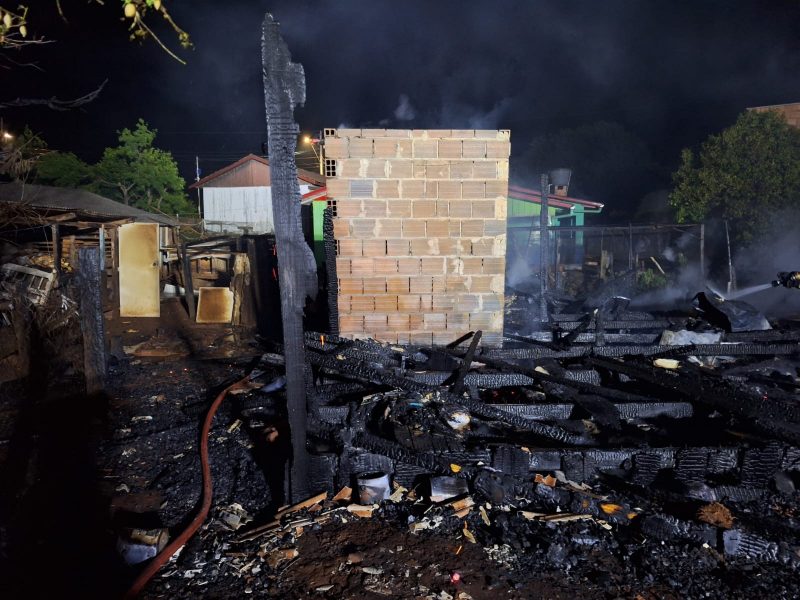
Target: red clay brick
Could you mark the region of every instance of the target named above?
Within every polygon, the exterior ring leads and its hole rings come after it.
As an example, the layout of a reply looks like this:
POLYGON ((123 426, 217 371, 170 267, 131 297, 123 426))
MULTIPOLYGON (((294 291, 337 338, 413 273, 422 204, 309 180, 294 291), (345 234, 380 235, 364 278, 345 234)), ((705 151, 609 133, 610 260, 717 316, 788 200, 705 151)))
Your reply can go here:
POLYGON ((400 198, 408 198, 412 199, 423 198, 425 193, 425 181, 420 179, 413 179, 409 180, 404 180, 400 182, 400 198))
POLYGON ((425 183, 425 192, 424 197, 428 199, 437 199, 439 196, 439 192, 438 183, 440 182, 427 180, 425 183))
POLYGON ((389 239, 387 242, 387 249, 386 251, 388 256, 409 256, 409 251, 410 241, 402 239, 389 239))
POLYGON ((433 140, 415 139, 413 142, 413 157, 417 159, 426 159, 437 158, 438 152, 438 140, 433 140))
POLYGON ((473 238, 482 237, 484 234, 484 221, 479 219, 466 219, 461 222, 461 236, 467 238, 473 238))
POLYGON ((376 198, 400 198, 399 184, 399 180, 395 179, 388 179, 386 180, 378 180, 376 183, 376 198))
POLYGON ((464 181, 462 184, 462 198, 485 198, 485 190, 486 186, 484 181, 464 181))
POLYGON ((508 182, 500 180, 494 181, 486 181, 486 189, 485 194, 487 198, 503 198, 507 197, 508 191, 508 182))
POLYGON ((376 227, 376 223, 374 219, 351 219, 350 222, 352 234, 352 237, 360 239, 374 238, 376 235, 375 229, 376 227))
POLYGON ((466 256, 461 259, 463 263, 463 274, 467 275, 476 274, 481 274, 483 271, 483 259, 478 257, 470 257, 466 256))
POLYGON ((363 332, 364 330, 364 320, 363 316, 341 315, 340 313, 339 318, 339 328, 342 333, 363 332))
POLYGON ((380 295, 375 297, 375 308, 376 312, 393 313, 397 312, 398 308, 398 296, 390 295, 380 295))
POLYGON ((352 258, 338 257, 336 259, 336 268, 338 276, 349 275, 351 272, 351 262, 352 258))
POLYGON ((349 220, 340 218, 333 218, 334 238, 339 239, 347 238, 351 237, 350 230, 350 224, 349 220))
POLYGON ((362 254, 365 256, 371 257, 386 256, 386 240, 382 239, 373 239, 371 240, 362 240, 362 254))
POLYGON ((341 199, 336 202, 336 213, 338 218, 344 218, 363 217, 362 211, 363 209, 362 204, 362 200, 345 199, 341 199))
POLYGON ((324 146, 325 158, 337 159, 348 158, 349 154, 348 145, 348 139, 331 138, 329 137, 325 139, 324 146))
POLYGON ((428 311, 432 310, 432 294, 421 294, 420 297, 420 303, 421 309, 424 313, 428 311))
POLYGON ((461 198, 461 181, 440 181, 438 184, 438 195, 439 199, 452 200, 461 198))
POLYGON ((486 313, 475 313, 470 315, 469 320, 470 324, 470 328, 475 330, 479 329, 484 330, 489 329, 491 322, 491 318, 490 314, 486 313))
POLYGON ((357 278, 350 278, 349 276, 342 278, 340 274, 340 278, 338 282, 338 290, 340 294, 363 294, 363 279, 357 278))
POLYGON ((450 176, 450 163, 443 161, 430 161, 426 164, 425 177, 427 180, 436 179, 448 179, 450 176))
POLYGON ((472 275, 469 286, 471 293, 491 293, 492 276, 486 275, 472 275))
POLYGON ((351 298, 351 308, 352 312, 374 312, 375 304, 374 306, 375 296, 359 295, 353 295, 351 298))
POLYGON ((409 329, 412 331, 417 330, 421 330, 423 325, 423 315, 417 311, 416 313, 411 313, 409 316, 409 329))
POLYGON ((402 232, 401 227, 402 219, 387 218, 377 220, 376 234, 384 238, 400 238, 402 232))
POLYGON ((458 313, 456 312, 447 314, 447 330, 460 329, 468 329, 469 325, 469 315, 464 313, 458 313))
POLYGON ((386 293, 386 279, 382 277, 365 277, 363 282, 364 294, 373 295, 380 295, 386 293))
POLYGON ((436 275, 445 275, 445 258, 427 257, 423 257, 421 260, 421 271, 423 274, 436 275))
POLYGON ((505 271, 505 257, 487 257, 483 259, 483 274, 503 274, 505 271))
POLYGON ((436 202, 433 200, 414 200, 412 203, 412 216, 415 218, 427 218, 436 216, 436 202))
MULTIPOLYGON (((367 178, 373 178, 378 179, 387 177, 388 161, 380 159, 361 159, 366 165, 366 169, 364 173, 367 178)), ((360 167, 357 177, 361 177, 362 172, 360 167)))
POLYGON ((402 219, 402 237, 407 238, 424 238, 426 235, 425 220, 409 219, 402 219))
MULTIPOLYGON (((350 260, 350 272, 353 276, 362 277, 367 277, 373 275, 375 271, 374 268, 374 259, 367 257, 355 257, 350 260)), ((338 261, 337 263, 337 273, 340 273, 338 261)))
POLYGON ((446 275, 446 292, 449 294, 453 294, 464 293, 468 291, 467 280, 464 276, 458 275, 446 275))
POLYGON ((413 177, 413 165, 411 160, 388 160, 388 177, 400 179, 407 179, 413 177))
POLYGON ((383 258, 374 258, 374 272, 370 275, 393 275, 398 272, 397 259, 393 258, 383 257, 383 258))
POLYGON ((410 343, 413 344, 423 346, 431 346, 433 343, 433 336, 431 332, 410 332, 409 337, 410 343))
POLYGON ((382 158, 394 158, 398 156, 399 150, 398 140, 390 139, 374 139, 374 156, 382 158))
POLYGON ((436 216, 441 217, 450 217, 449 208, 449 202, 445 200, 436 200, 436 216))
POLYGON ((450 177, 453 179, 471 179, 473 176, 473 163, 469 161, 455 161, 450 164, 450 177))
POLYGON ((394 312, 387 315, 388 319, 388 326, 390 330, 395 331, 403 331, 408 330, 409 326, 409 318, 408 314, 394 312))
POLYGON ((463 294, 456 297, 456 312, 471 313, 479 310, 480 304, 479 296, 474 294, 463 294))
POLYGON ((494 242, 494 238, 483 238, 472 240, 472 254, 476 256, 493 256, 494 242))
POLYGON ((411 202, 408 200, 387 200, 387 217, 398 218, 411 217, 411 202))
POLYGON ((427 237, 433 238, 434 237, 448 237, 449 231, 449 219, 428 219, 425 223, 427 237))
POLYGON ((428 294, 432 293, 432 277, 420 276, 415 276, 410 278, 410 292, 413 294, 428 294))
POLYGON ((471 129, 453 129, 451 133, 452 137, 457 138, 473 138, 475 131, 471 129))
POLYGON ((484 158, 487 154, 487 142, 475 140, 465 140, 463 143, 463 158, 484 158))
POLYGON ((429 330, 440 330, 445 328, 446 324, 446 319, 445 314, 441 313, 428 313, 423 316, 423 325, 424 329, 429 330))
POLYGON ((451 201, 449 204, 449 216, 452 218, 470 218, 472 215, 472 203, 468 201, 451 201))
POLYGON ((452 311, 455 307, 455 300, 454 296, 447 294, 433 294, 432 305, 432 310, 441 312, 452 311))
POLYGON ((403 277, 391 276, 386 278, 386 287, 387 293, 400 295, 401 294, 408 294, 410 290, 410 277, 403 277))
POLYGON ((462 158, 462 143, 460 140, 444 139, 439 141, 438 152, 439 158, 451 158, 458 159, 462 158))
POLYGON ((340 314, 348 314, 351 310, 350 299, 350 295, 342 295, 340 294, 337 299, 338 310, 340 314))
POLYGON ((438 275, 431 278, 432 282, 432 293, 437 294, 437 293, 441 294, 446 292, 446 277, 442 275, 438 275))
POLYGON ((366 332, 384 332, 388 331, 388 321, 386 315, 376 314, 368 314, 364 316, 364 328, 366 332))
POLYGON ((494 161, 485 160, 487 161, 477 161, 473 163, 473 172, 472 176, 476 179, 484 179, 493 180, 498 178, 498 163, 494 161))
POLYGON ((369 158, 373 157, 373 140, 369 138, 358 138, 354 137, 349 139, 349 156, 352 158, 369 158))
POLYGON ((398 273, 401 274, 416 275, 420 274, 420 258, 407 257, 409 258, 398 258, 398 273))
POLYGON ((472 202, 472 216, 476 218, 482 218, 493 219, 495 216, 495 200, 476 200, 472 202))
POLYGON ((406 312, 414 314, 415 313, 419 313, 421 305, 419 295, 398 295, 398 310, 402 312, 406 312))
POLYGON ((337 240, 337 254, 340 256, 362 256, 362 240, 349 239, 337 240))
MULTIPOLYGON (((486 157, 491 158, 509 158, 511 150, 510 142, 506 141, 490 141, 486 143, 486 157)), ((352 156, 352 149, 351 154, 352 156)))
POLYGON ((450 219, 448 230, 448 236, 451 238, 461 238, 461 219, 450 219))
POLYGON ((499 235, 506 234, 506 221, 502 219, 487 219, 484 223, 484 230, 486 236, 495 236, 499 235))

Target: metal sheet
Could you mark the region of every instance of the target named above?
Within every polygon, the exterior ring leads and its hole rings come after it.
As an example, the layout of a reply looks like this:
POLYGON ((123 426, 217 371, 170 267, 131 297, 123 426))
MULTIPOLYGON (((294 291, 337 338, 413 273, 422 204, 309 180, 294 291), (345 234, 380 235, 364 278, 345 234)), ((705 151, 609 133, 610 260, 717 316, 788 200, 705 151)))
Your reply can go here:
POLYGON ((160 317, 160 293, 159 278, 160 262, 158 224, 152 223, 132 223, 119 226, 119 281, 120 315, 124 317, 160 317))
POLYGON ((201 287, 199 290, 199 296, 196 323, 230 323, 232 318, 233 305, 234 301, 234 294, 229 288, 215 287, 201 287))

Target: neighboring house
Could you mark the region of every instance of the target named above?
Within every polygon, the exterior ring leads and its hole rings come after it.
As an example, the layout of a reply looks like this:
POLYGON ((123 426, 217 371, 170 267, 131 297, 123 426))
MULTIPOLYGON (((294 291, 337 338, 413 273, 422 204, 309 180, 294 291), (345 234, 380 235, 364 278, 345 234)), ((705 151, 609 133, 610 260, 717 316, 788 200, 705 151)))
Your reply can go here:
MULTIPOLYGON (((201 206, 205 229, 211 232, 243 234, 256 234, 273 233, 272 198, 270 164, 268 159, 250 154, 241 159, 203 178, 191 185, 189 189, 200 189, 202 194, 201 206)), ((325 178, 320 174, 298 169, 298 182, 301 194, 305 194, 324 184, 325 178)))
POLYGON ((746 109, 751 111, 760 112, 773 111, 781 114, 790 125, 797 128, 800 128, 800 102, 754 107, 746 109))

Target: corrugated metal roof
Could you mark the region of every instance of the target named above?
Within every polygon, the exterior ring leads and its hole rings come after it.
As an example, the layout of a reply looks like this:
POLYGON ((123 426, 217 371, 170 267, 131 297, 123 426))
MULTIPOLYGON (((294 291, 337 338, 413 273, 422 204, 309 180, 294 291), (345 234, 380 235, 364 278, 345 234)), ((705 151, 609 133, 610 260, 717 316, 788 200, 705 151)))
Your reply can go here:
MULTIPOLYGON (((209 182, 242 165, 249 161, 253 160, 261 163, 267 166, 270 164, 269 159, 252 154, 248 155, 227 166, 212 173, 202 178, 188 187, 191 189, 201 188, 209 182)), ((302 169, 298 168, 297 173, 299 179, 313 185, 321 186, 325 185, 325 179, 323 175, 302 169)))
POLYGON ((123 218, 131 218, 140 222, 150 222, 168 226, 177 226, 178 222, 166 216, 153 214, 143 210, 117 202, 86 190, 16 183, 0 184, 0 202, 13 203, 23 203, 36 209, 54 211, 73 212, 89 220, 96 218, 111 220, 123 218))

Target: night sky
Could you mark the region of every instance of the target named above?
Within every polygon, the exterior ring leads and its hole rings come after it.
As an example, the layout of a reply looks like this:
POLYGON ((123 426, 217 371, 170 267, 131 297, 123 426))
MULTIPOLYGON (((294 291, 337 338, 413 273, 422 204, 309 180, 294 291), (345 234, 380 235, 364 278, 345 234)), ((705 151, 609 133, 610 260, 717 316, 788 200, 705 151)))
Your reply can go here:
MULTIPOLYGON (((186 179, 193 179, 195 154, 205 175, 259 148, 266 137, 260 57, 260 24, 267 9, 280 21, 294 60, 305 66, 308 103, 295 114, 302 129, 312 132, 326 127, 473 128, 507 128, 512 130, 512 178, 531 184, 537 165, 525 164, 525 153, 533 138, 602 121, 616 122, 642 141, 662 170, 646 182, 653 189, 666 186, 682 147, 698 145, 707 135, 731 124, 744 107, 800 101, 800 4, 796 0, 777 2, 698 1, 678 2, 567 1, 421 1, 341 0, 333 2, 233 0, 207 1, 169 0, 174 19, 192 35, 195 50, 178 52, 189 64, 179 65, 149 41, 142 45, 128 42, 119 1, 87 5, 86 0, 61 0, 70 24, 58 20, 54 0, 30 0, 29 30, 58 41, 26 54, 45 71, 17 68, 0 73, 0 98, 47 96, 76 97, 109 80, 100 98, 80 112, 54 113, 42 108, 3 110, 6 126, 19 131, 26 122, 56 149, 71 150, 87 161, 96 161, 103 148, 116 142, 116 130, 132 126, 140 116, 159 131, 156 144, 173 152, 186 179)), ((178 43, 157 17, 150 20, 171 48, 178 43)), ((309 155, 300 166, 314 167, 309 155)))

